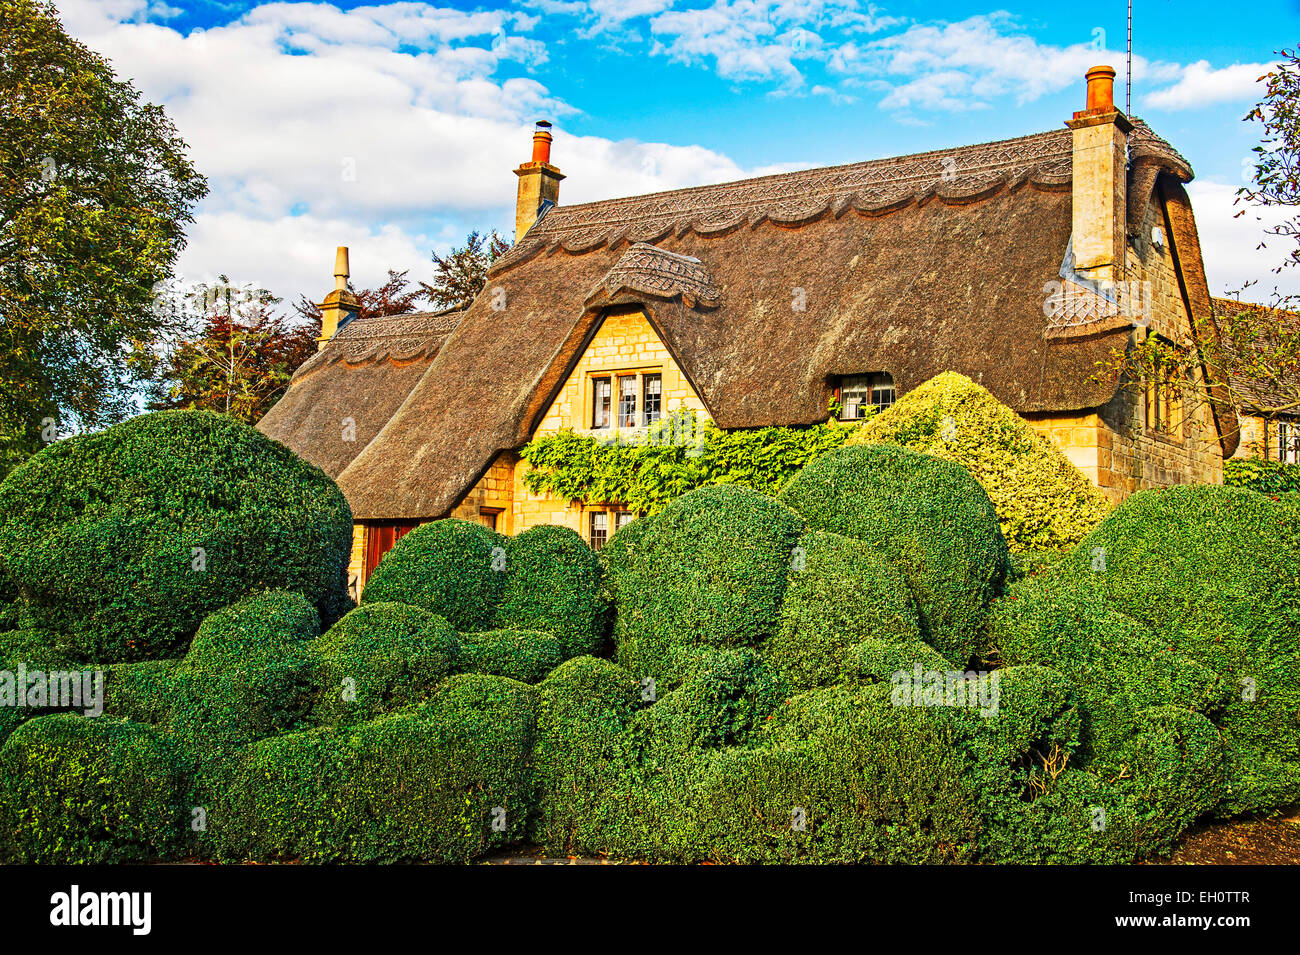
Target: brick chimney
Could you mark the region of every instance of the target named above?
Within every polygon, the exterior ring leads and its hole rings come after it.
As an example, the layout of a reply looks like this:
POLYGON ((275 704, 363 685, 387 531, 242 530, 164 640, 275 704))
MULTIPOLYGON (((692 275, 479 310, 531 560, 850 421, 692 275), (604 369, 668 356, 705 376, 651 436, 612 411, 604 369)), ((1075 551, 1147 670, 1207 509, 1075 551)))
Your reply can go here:
POLYGON ((554 205, 558 203, 559 183, 565 177, 558 168, 550 164, 550 150, 553 137, 550 132, 551 123, 545 120, 537 122, 533 135, 533 150, 531 160, 523 163, 514 173, 519 177, 516 211, 515 242, 520 241, 540 216, 545 204, 554 205))
POLYGON ((1096 65, 1087 72, 1087 97, 1085 110, 1076 111, 1066 125, 1073 131, 1072 246, 1075 272, 1084 277, 1105 282, 1122 280, 1126 242, 1126 158, 1127 136, 1133 127, 1129 120, 1115 107, 1113 97, 1114 68, 1096 65))
POLYGON ((347 287, 350 274, 349 265, 349 252, 347 247, 338 247, 336 251, 336 260, 334 272, 335 287, 317 307, 321 310, 322 320, 321 334, 318 340, 318 350, 323 349, 341 326, 356 316, 360 303, 347 287))

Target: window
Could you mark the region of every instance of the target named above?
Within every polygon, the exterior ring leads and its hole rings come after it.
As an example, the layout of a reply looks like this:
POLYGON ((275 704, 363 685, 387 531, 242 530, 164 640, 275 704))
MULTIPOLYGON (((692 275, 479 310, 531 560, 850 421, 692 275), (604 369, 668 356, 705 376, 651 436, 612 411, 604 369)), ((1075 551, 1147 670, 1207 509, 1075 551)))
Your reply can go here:
POLYGON ((1146 417, 1148 429, 1169 436, 1181 436, 1183 420, 1183 388, 1180 368, 1173 360, 1161 363, 1156 372, 1148 377, 1146 388, 1146 417))
POLYGON ((889 407, 895 402, 895 389, 892 376, 887 373, 879 372, 858 375, 846 376, 841 381, 840 394, 841 420, 859 420, 865 417, 870 406, 878 411, 889 407))
POLYGON ((613 511, 614 517, 614 529, 616 533, 634 520, 636 515, 626 510, 613 511))
POLYGON ((619 409, 618 428, 623 429, 632 429, 637 427, 637 379, 635 375, 619 376, 619 409))
POLYGON ((610 427, 611 403, 611 379, 607 377, 593 378, 593 406, 592 425, 593 429, 602 429, 610 427))
POLYGON ((609 528, 609 513, 604 511, 592 511, 589 517, 589 542, 591 547, 596 550, 602 549, 608 538, 609 528))
POLYGON ((367 526, 366 537, 366 569, 365 574, 367 579, 384 556, 405 534, 414 529, 417 525, 413 523, 408 524, 386 523, 367 526))
POLYGON ((646 374, 642 377, 643 389, 643 402, 644 424, 649 425, 659 421, 661 417, 662 397, 662 379, 660 374, 646 374))
POLYGON ((479 516, 480 522, 493 530, 499 530, 498 523, 499 515, 503 513, 503 509, 497 508, 481 507, 479 510, 479 516))
POLYGON ((1294 422, 1278 421, 1278 460, 1287 463, 1300 463, 1300 425, 1294 422))

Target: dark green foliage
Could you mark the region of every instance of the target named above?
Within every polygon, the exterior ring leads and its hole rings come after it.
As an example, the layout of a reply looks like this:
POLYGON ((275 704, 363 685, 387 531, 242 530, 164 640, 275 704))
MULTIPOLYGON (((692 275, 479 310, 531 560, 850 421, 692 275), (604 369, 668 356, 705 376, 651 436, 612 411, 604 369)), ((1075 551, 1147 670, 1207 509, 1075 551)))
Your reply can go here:
POLYGON ((505 677, 525 683, 534 684, 542 680, 564 660, 564 651, 558 639, 546 633, 510 630, 498 630, 462 635, 463 657, 461 667, 462 671, 505 677))
POLYGON ((905 577, 867 543, 835 534, 816 531, 802 535, 796 548, 781 608, 779 631, 761 647, 765 660, 790 683, 796 692, 841 681, 849 650, 865 638, 890 643, 920 638, 917 611, 905 577))
POLYGON ((939 670, 946 671, 954 669, 954 665, 922 640, 888 641, 865 637, 846 651, 841 670, 844 682, 856 681, 867 682, 889 682, 893 673, 904 671, 912 671, 918 662, 925 671, 939 670))
POLYGON ((607 605, 601 595, 601 564, 599 558, 575 531, 565 527, 543 525, 533 527, 506 541, 506 572, 505 585, 496 614, 496 626, 505 629, 541 631, 552 634, 560 641, 565 657, 598 653, 604 644, 607 621, 607 605))
POLYGON ((952 462, 896 447, 871 445, 840 448, 820 457, 803 469, 778 497, 804 517, 811 529, 827 531, 863 540, 892 561, 907 578, 920 613, 923 638, 945 656, 961 664, 984 651, 988 603, 1001 592, 1008 570, 1008 553, 995 510, 986 493, 965 468, 952 462))
POLYGON ((1224 482, 1225 486, 1246 488, 1268 495, 1276 495, 1300 491, 1300 464, 1258 459, 1229 459, 1224 462, 1224 482))
POLYGON ((1070 550, 1037 550, 1010 554, 1010 569, 1008 583, 1038 576, 1050 570, 1069 555, 1070 550))
POLYGON ((675 670, 683 675, 681 684, 632 718, 629 730, 643 768, 649 771, 666 759, 696 751, 745 743, 789 694, 789 687, 751 650, 723 650, 708 646, 675 650, 675 670))
POLYGON ((1160 706, 1141 710, 1134 716, 1134 739, 1128 763, 1113 775, 1100 771, 1096 760, 1093 770, 1127 795, 1130 805, 1140 820, 1139 844, 1152 850, 1167 851, 1181 832, 1216 805, 1221 797, 1223 784, 1222 744, 1215 726, 1204 715, 1176 706, 1160 706))
POLYGON ((482 524, 455 519, 445 519, 424 524, 405 535, 384 558, 367 580, 362 603, 397 602, 425 608, 445 618, 458 631, 490 630, 505 584, 507 561, 504 537, 482 524))
POLYGON ((1053 779, 1039 776, 1045 789, 1034 801, 1003 801, 994 808, 1002 817, 990 830, 987 856, 991 862, 1019 864, 1126 864, 1132 862, 1142 847, 1140 823, 1120 791, 1091 773, 1067 768, 1053 779))
POLYGON ((351 513, 339 489, 324 473, 246 424, 206 411, 175 411, 139 416, 101 432, 57 441, 0 482, 0 575, 9 579, 46 627, 60 632, 62 641, 81 662, 107 663, 159 658, 182 652, 203 617, 252 591, 275 587, 302 593, 328 619, 346 609, 345 572, 351 544, 351 513))
POLYGON ((175 675, 181 660, 156 660, 135 663, 110 665, 103 669, 105 685, 104 707, 107 714, 142 723, 161 724, 167 719, 175 693, 175 675))
POLYGON ((537 789, 537 810, 530 837, 553 853, 621 845, 618 826, 620 793, 626 794, 625 755, 629 743, 624 732, 643 695, 635 676, 609 661, 583 656, 561 664, 537 688, 537 735, 532 757, 537 789))
POLYGON ((0 843, 13 861, 57 864, 135 862, 170 855, 181 843, 184 830, 180 807, 180 778, 168 741, 153 727, 105 716, 89 718, 71 714, 57 714, 30 720, 13 733, 0 751, 0 843))
POLYGON ((316 610, 300 595, 281 592, 269 592, 250 596, 206 618, 173 676, 173 701, 167 725, 190 766, 203 766, 226 757, 239 747, 271 735, 299 728, 308 718, 312 702, 314 654, 312 642, 320 630, 316 610))
POLYGON ((446 680, 425 704, 408 707, 341 731, 314 730, 266 739, 248 749, 230 771, 214 814, 221 854, 229 858, 333 860, 363 863, 406 861, 466 862, 489 849, 516 842, 523 836, 533 800, 529 761, 535 735, 534 689, 498 676, 462 675, 446 680), (501 819, 502 830, 494 830, 493 819, 501 819))
POLYGON ((1225 790, 1217 814, 1233 815, 1291 805, 1300 799, 1300 584, 1300 548, 1295 511, 1246 489, 1200 485, 1135 493, 1082 542, 1063 572, 1093 584, 1106 601, 1149 627, 1164 646, 1216 673, 1223 681, 1225 705, 1221 713, 1210 713, 1224 736, 1225 790))
POLYGON ((649 676, 666 690, 680 678, 673 665, 672 650, 686 646, 756 647, 776 632, 793 549, 803 529, 800 517, 771 498, 742 487, 720 486, 695 491, 678 498, 657 515, 638 520, 615 537, 607 566, 616 605, 615 636, 620 664, 638 676, 649 676))
POLYGON ((314 643, 317 656, 314 719, 323 724, 347 725, 365 721, 427 698, 439 682, 461 665, 461 649, 458 636, 444 618, 422 608, 398 603, 368 603, 351 612, 314 643))

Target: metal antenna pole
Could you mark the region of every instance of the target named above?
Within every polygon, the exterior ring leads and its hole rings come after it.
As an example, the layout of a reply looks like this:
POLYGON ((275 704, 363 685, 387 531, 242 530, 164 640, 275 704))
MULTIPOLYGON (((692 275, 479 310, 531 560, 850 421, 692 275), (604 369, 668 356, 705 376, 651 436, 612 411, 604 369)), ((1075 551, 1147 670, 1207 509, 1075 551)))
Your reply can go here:
POLYGON ((1126 81, 1126 104, 1125 115, 1131 115, 1132 57, 1132 0, 1128 0, 1127 9, 1127 58, 1126 81))

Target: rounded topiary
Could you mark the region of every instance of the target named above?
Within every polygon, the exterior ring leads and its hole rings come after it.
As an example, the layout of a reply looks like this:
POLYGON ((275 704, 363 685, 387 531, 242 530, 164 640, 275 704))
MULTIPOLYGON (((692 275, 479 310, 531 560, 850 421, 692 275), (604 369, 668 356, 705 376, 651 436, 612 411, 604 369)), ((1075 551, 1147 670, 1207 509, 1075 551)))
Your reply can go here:
POLYGON ((442 616, 458 631, 491 630, 498 603, 504 588, 508 563, 505 538, 484 525, 457 519, 444 519, 421 525, 405 535, 383 558, 366 582, 362 603, 397 602, 422 607, 442 616))
POLYGON ((634 522, 625 541, 614 540, 615 549, 607 561, 616 606, 615 635, 620 663, 637 675, 655 679, 665 688, 677 680, 672 658, 673 648, 700 644, 724 647, 756 647, 775 633, 794 548, 803 529, 801 517, 775 500, 747 488, 726 485, 701 489, 679 497, 660 512, 634 522))
POLYGON ((984 649, 988 604, 1000 593, 1008 572, 1008 551, 990 498, 965 468, 950 461, 896 447, 871 445, 844 447, 828 453, 808 464, 777 496, 806 519, 810 528, 864 540, 903 571, 917 604, 924 639, 959 666, 984 649))
POLYGON ((345 576, 352 538, 350 509, 338 488, 324 473, 246 424, 207 411, 187 410, 143 415, 97 433, 57 441, 0 481, 0 576, 8 579, 43 625, 60 632, 71 652, 84 662, 112 663, 163 657, 181 653, 204 616, 256 589, 281 588, 301 593, 329 620, 343 613, 347 604, 345 576))
POLYGON ((570 528, 541 524, 509 539, 506 544, 506 580, 496 615, 496 626, 505 629, 540 631, 552 634, 559 639, 566 657, 597 653, 605 641, 606 605, 601 592, 601 563, 597 554, 570 528))
POLYGON ((427 698, 438 684, 461 665, 461 645, 457 634, 444 618, 420 607, 386 602, 365 604, 349 613, 314 643, 317 656, 315 718, 322 723, 343 725, 361 722, 427 698))
POLYGON ((896 445, 957 462, 969 470, 987 492, 996 509, 1009 549, 1015 553, 1073 546, 1104 517, 1110 506, 1103 495, 1068 459, 1060 449, 979 384, 955 372, 944 372, 907 393, 886 411, 869 419, 848 443, 896 445))
POLYGON ((170 857, 183 843, 184 827, 181 774, 167 740, 154 727, 106 716, 90 718, 72 714, 57 714, 29 720, 15 731, 0 750, 0 839, 13 861, 51 864, 137 862, 170 857))
POLYGON ((802 536, 793 552, 791 568, 781 608, 779 630, 762 647, 763 658, 798 691, 836 683, 843 677, 848 649, 867 638, 888 642, 919 640, 920 632, 916 607, 903 574, 864 541, 815 530, 802 536))
POLYGON ((1225 739, 1225 795, 1216 812, 1224 816, 1290 805, 1300 799, 1300 566, 1300 549, 1294 511, 1251 490, 1194 484, 1135 493, 1080 544, 1062 571, 1096 588, 1107 602, 1150 628, 1164 645, 1212 670, 1224 681, 1226 707, 1214 717, 1225 739))
POLYGON ((564 648, 557 638, 549 634, 533 631, 498 630, 466 634, 462 638, 462 671, 505 677, 527 683, 536 683, 543 679, 565 659, 564 648))
POLYGON ((183 755, 193 764, 207 763, 238 747, 270 735, 295 729, 308 720, 312 704, 313 640, 320 632, 316 610, 297 593, 271 592, 251 596, 204 619, 187 653, 170 677, 172 701, 167 727, 174 735, 183 755))

